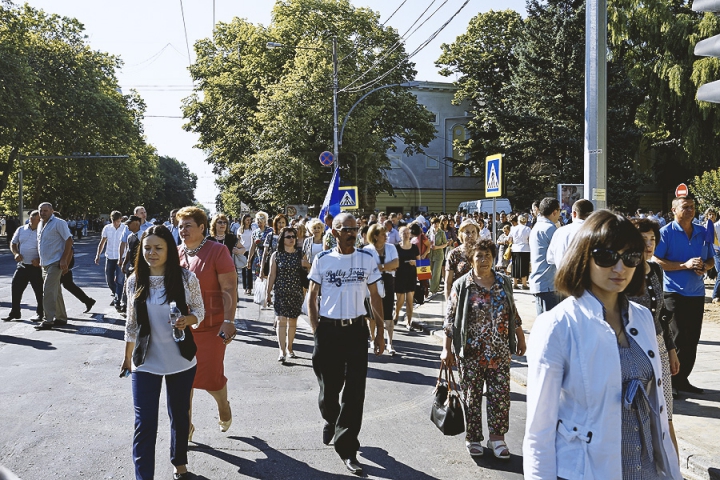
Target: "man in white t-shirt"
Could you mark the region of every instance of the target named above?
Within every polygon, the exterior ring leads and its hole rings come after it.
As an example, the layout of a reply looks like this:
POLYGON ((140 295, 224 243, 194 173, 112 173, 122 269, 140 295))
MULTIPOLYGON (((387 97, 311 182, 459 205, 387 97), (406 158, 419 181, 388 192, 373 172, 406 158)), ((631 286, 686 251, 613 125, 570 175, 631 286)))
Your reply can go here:
POLYGON ((594 206, 589 200, 582 199, 575 202, 572 207, 572 223, 564 226, 555 231, 550 242, 547 252, 547 264, 553 264, 559 269, 566 252, 570 244, 587 217, 593 212, 594 206))
POLYGON ((120 257, 120 246, 124 230, 121 222, 122 214, 118 211, 113 211, 111 214, 112 223, 103 227, 101 234, 101 239, 97 249, 95 260, 95 264, 99 266, 100 256, 106 246, 105 255, 106 259, 105 268, 105 272, 106 282, 113 295, 113 300, 111 306, 119 306, 121 301, 123 291, 124 279, 124 275, 119 263, 120 257))
POLYGON ((372 308, 376 329, 374 345, 375 355, 381 355, 385 349, 382 299, 378 293, 377 282, 382 278, 377 264, 370 252, 354 249, 358 230, 356 220, 349 213, 341 213, 333 219, 332 232, 338 246, 318 254, 313 261, 309 275, 310 285, 308 307, 311 324, 315 337, 315 346, 312 359, 313 367, 320 386, 319 405, 321 414, 325 421, 323 429, 323 443, 329 445, 334 439, 334 447, 348 470, 355 474, 363 473, 357 459, 357 452, 360 446, 358 436, 361 426, 368 364, 367 349, 368 332, 364 319, 366 312, 364 302, 367 290, 370 291, 372 308), (318 309, 318 295, 322 291, 321 302, 318 309))

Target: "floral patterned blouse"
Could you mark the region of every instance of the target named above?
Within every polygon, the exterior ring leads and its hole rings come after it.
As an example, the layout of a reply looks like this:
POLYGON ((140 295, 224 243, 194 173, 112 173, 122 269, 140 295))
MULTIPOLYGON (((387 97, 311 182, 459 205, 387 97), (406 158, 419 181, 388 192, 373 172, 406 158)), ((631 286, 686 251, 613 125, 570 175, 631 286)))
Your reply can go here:
POLYGON ((273 229, 267 225, 264 230, 256 229, 252 232, 251 242, 256 246, 255 255, 252 261, 252 270, 255 277, 259 276, 260 272, 260 263, 262 259, 266 237, 273 234, 273 229))
POLYGON ((453 271, 455 280, 469 272, 473 267, 466 257, 462 244, 461 246, 454 248, 448 255, 446 263, 446 271, 453 271))
MULTIPOLYGON (((503 279, 495 273, 495 282, 488 290, 476 283, 473 271, 466 278, 466 287, 469 291, 470 307, 465 358, 476 360, 482 368, 497 368, 502 365, 510 365, 511 355, 509 343, 509 300, 502 286, 503 279)), ((449 298, 446 316, 444 324, 444 330, 447 336, 453 337, 455 315, 458 298, 454 289, 449 298)), ((515 328, 523 326, 518 313, 515 328)))

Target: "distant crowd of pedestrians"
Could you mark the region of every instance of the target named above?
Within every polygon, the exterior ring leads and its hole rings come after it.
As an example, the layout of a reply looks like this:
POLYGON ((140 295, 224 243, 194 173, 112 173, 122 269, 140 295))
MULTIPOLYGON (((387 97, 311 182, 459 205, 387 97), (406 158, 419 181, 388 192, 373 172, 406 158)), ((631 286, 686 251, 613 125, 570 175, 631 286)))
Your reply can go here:
MULTIPOLYGON (((103 226, 94 261, 98 266, 104 253, 104 272, 113 307, 127 318, 121 376, 131 376, 135 415, 133 451, 136 479, 153 479, 161 384, 166 384, 171 431, 170 459, 176 479, 188 478, 187 448, 193 437, 192 402, 194 389, 206 390, 216 402, 219 430, 228 431, 233 420, 224 370, 225 350, 236 335, 235 318, 240 283, 243 294, 274 310, 279 363, 296 357, 293 348, 298 316, 307 314, 315 339, 312 363, 319 387, 318 406, 323 419, 322 442, 333 446, 349 472, 363 473, 357 458, 368 367, 368 346, 377 354, 402 355, 393 347, 394 328, 400 321, 407 331, 414 331, 413 304, 446 299, 441 362, 459 369, 466 413, 465 449, 472 456, 484 455, 482 399, 486 402, 489 453, 500 459, 511 458, 505 437, 509 427, 511 357, 528 354, 528 412, 523 450, 525 478, 680 478, 671 403, 680 393, 703 394, 690 381, 702 324, 705 274, 720 263, 719 221, 710 232, 696 220, 694 200, 683 196, 672 201, 673 221, 642 210, 629 217, 604 210, 593 212, 593 203, 579 199, 564 216, 559 200, 549 197, 535 203, 528 212, 498 212, 495 217, 483 212, 412 216, 385 212, 356 216, 346 213, 321 219, 295 218, 258 212, 234 219, 221 213, 210 218, 198 207, 174 209, 164 224, 148 220, 145 208, 138 205, 129 216, 114 210, 103 226), (524 289, 534 296, 537 315, 528 344, 513 296, 524 289)), ((63 285, 82 300, 88 313, 96 302, 72 282, 73 238, 85 236, 92 223, 78 218, 65 220, 45 201, 11 237, 11 250, 18 264, 12 283, 12 308, 6 322, 20 318, 20 300, 29 282, 36 294, 38 330, 65 327, 68 319, 61 289, 63 285)), ((703 216, 715 223, 718 214, 710 209, 703 216)))

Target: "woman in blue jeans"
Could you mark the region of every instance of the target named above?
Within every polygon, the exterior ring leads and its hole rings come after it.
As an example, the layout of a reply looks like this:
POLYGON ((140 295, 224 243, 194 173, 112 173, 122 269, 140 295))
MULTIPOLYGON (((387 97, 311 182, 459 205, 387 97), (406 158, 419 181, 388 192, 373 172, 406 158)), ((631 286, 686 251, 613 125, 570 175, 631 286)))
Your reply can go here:
POLYGON ((135 415, 135 429, 133 443, 133 458, 137 480, 154 479, 155 449, 158 426, 159 401, 163 378, 165 379, 167 402, 171 428, 171 462, 174 467, 174 479, 187 479, 187 452, 188 438, 192 436, 189 419, 190 397, 196 369, 195 345, 189 325, 196 325, 204 319, 204 309, 199 282, 195 274, 181 267, 176 246, 171 233, 164 225, 150 227, 143 235, 140 248, 135 259, 135 271, 126 282, 128 305, 125 339, 126 345, 121 377, 132 371, 132 387, 135 415), (181 313, 175 324, 175 328, 184 332, 184 339, 178 342, 170 321, 170 302, 175 302, 181 313))

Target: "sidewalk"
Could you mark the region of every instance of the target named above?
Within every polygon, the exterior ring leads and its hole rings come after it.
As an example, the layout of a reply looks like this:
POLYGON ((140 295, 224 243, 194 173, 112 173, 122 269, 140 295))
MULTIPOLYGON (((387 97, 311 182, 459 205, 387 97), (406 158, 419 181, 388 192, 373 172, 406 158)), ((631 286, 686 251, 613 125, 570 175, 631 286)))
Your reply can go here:
MULTIPOLYGON (((703 327, 696 363, 690 378, 691 383, 705 389, 705 394, 689 396, 683 393, 674 403, 673 422, 679 446, 682 472, 685 478, 690 480, 701 479, 720 480, 720 398, 720 305, 708 303, 712 292, 712 284, 706 284, 706 303, 703 327)), ((415 324, 421 326, 426 333, 443 337, 442 327, 446 306, 444 295, 438 294, 430 301, 421 306, 416 305, 413 318, 415 324)), ((521 318, 526 338, 529 338, 536 315, 534 297, 525 290, 515 290, 515 303, 521 318)), ((513 357, 511 368, 511 378, 515 382, 526 387, 527 379, 527 366, 525 357, 513 357)))

